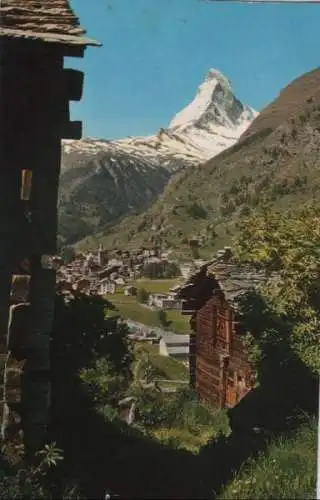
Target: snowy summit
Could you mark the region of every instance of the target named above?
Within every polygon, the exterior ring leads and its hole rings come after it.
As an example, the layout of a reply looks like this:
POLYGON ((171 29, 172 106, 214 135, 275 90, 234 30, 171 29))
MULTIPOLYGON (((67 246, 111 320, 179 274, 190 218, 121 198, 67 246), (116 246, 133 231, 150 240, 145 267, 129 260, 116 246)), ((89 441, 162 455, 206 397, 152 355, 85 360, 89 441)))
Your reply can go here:
POLYGON ((246 130, 258 113, 248 106, 243 105, 234 95, 230 81, 219 71, 214 69, 210 69, 204 81, 199 87, 193 100, 173 118, 170 124, 170 129, 177 134, 183 134, 192 142, 198 143, 204 150, 204 154, 207 154, 206 160, 217 154, 237 141, 242 133, 246 130))
POLYGON ((170 124, 170 128, 180 127, 184 127, 188 125, 195 125, 200 118, 207 112, 209 111, 212 105, 216 105, 215 100, 215 94, 216 88, 221 89, 226 96, 232 94, 232 89, 231 84, 227 78, 220 72, 214 69, 210 69, 204 81, 198 89, 196 95, 192 101, 173 118, 170 124))
POLYGON ((124 161, 127 166, 138 168, 140 164, 154 168, 160 165, 173 172, 188 164, 199 164, 211 158, 234 144, 258 114, 250 107, 242 104, 233 94, 231 83, 222 73, 215 69, 210 69, 203 82, 199 87, 193 100, 174 117, 167 128, 160 129, 156 135, 141 137, 129 137, 124 139, 108 141, 88 138, 78 141, 64 141, 64 155, 75 154, 95 155, 105 153, 105 157, 113 168, 122 168, 124 161))

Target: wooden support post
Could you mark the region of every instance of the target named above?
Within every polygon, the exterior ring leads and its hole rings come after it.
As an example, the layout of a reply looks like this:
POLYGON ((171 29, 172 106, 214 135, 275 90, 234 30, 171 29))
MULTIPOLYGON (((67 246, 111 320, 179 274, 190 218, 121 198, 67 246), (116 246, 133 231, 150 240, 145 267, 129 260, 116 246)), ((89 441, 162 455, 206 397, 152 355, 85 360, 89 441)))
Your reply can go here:
MULTIPOLYGON (((81 100, 83 85, 83 72, 63 69, 63 56, 83 57, 84 46, 61 46, 28 40, 6 40, 1 61, 1 90, 0 97, 2 146, 0 150, 0 168, 1 172, 0 193, 0 392, 1 404, 0 424, 1 436, 4 440, 8 424, 8 386, 13 404, 20 405, 25 446, 28 454, 32 454, 45 443, 48 422, 50 393, 49 371, 50 367, 50 337, 53 319, 55 296, 55 271, 41 267, 41 256, 55 254, 57 249, 57 202, 61 154, 61 138, 80 139, 82 134, 82 122, 71 122, 69 115, 69 100, 81 100), (11 304, 9 322, 11 276, 21 260, 31 258, 31 275, 28 304, 11 304)), ((19 289, 17 294, 23 303, 19 289)))
POLYGON ((30 286, 30 332, 26 348, 27 354, 22 376, 22 394, 21 405, 23 417, 24 442, 27 455, 31 454, 42 447, 46 440, 50 402, 50 337, 53 319, 55 294, 55 271, 51 269, 41 269, 41 259, 37 258, 33 262, 30 286))
POLYGON ((225 408, 226 404, 227 396, 227 373, 229 361, 229 356, 227 355, 220 355, 220 386, 219 388, 220 392, 220 396, 219 407, 221 408, 225 408))
POLYGON ((189 379, 190 389, 195 391, 196 389, 196 314, 193 314, 190 320, 190 327, 191 329, 189 345, 189 379))
POLYGON ((8 351, 8 323, 10 299, 11 277, 10 267, 3 266, 5 267, 0 270, 0 399, 0 412, 1 410, 0 418, 1 418, 0 422, 1 444, 4 441, 8 424, 9 411, 7 403, 7 377, 8 351))
POLYGON ((63 74, 65 85, 65 95, 68 96, 69 100, 74 101, 80 101, 82 97, 84 78, 84 73, 76 70, 70 69, 64 69, 63 74))

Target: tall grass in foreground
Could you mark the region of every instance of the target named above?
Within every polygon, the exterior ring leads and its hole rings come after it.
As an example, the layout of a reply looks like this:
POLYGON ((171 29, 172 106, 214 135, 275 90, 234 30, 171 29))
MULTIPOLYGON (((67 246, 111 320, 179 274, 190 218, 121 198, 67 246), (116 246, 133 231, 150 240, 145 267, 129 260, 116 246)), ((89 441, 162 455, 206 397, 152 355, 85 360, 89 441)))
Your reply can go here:
POLYGON ((169 446, 175 449, 186 450, 195 454, 198 454, 202 446, 206 445, 213 437, 221 435, 227 436, 230 432, 229 424, 227 414, 224 410, 214 410, 205 404, 197 401, 195 395, 188 389, 179 389, 176 393, 166 394, 160 393, 151 389, 138 393, 137 392, 138 400, 135 425, 140 431, 161 443, 169 446))
POLYGON ((317 422, 313 420, 307 424, 304 424, 297 432, 295 436, 290 438, 283 438, 271 444, 267 451, 255 460, 249 460, 226 487, 219 497, 221 500, 234 499, 315 499, 316 476, 317 422))

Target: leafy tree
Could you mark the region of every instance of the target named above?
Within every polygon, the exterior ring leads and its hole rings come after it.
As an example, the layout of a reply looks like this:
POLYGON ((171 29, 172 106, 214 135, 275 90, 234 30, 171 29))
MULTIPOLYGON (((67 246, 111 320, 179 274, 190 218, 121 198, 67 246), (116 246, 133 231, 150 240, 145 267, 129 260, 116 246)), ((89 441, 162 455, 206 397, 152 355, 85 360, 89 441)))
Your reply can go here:
POLYGON ((167 279, 174 278, 180 276, 180 267, 174 262, 152 262, 145 264, 143 269, 142 274, 145 278, 155 279, 167 279))
POLYGON ((192 218, 197 219, 204 219, 208 217, 207 211, 204 207, 195 202, 187 208, 187 212, 192 218))
POLYGON ((227 216, 231 214, 235 211, 236 207, 234 202, 231 200, 229 200, 225 205, 221 205, 220 208, 220 212, 222 216, 227 216))
POLYGON ((147 303, 149 296, 149 295, 148 291, 144 288, 139 288, 137 292, 137 300, 138 302, 143 304, 147 303))
POLYGON ((132 356, 130 344, 127 337, 127 328, 124 323, 120 322, 118 317, 111 317, 107 315, 108 310, 115 309, 111 303, 99 296, 88 296, 80 294, 68 302, 65 301, 62 295, 57 295, 54 325, 52 336, 52 357, 53 365, 56 361, 61 372, 65 370, 76 372, 81 369, 88 366, 97 359, 102 356, 106 357, 112 365, 117 373, 122 372, 126 373, 132 356))
POLYGON ((168 327, 171 323, 167 318, 167 313, 163 310, 162 309, 157 311, 157 314, 159 322, 163 327, 168 327))
POLYGON ((191 246, 191 252, 193 259, 199 259, 200 257, 200 255, 199 248, 195 246, 191 246))
POLYGON ((181 274, 180 266, 177 263, 173 262, 167 262, 169 263, 165 263, 165 264, 162 277, 165 279, 169 279, 179 277, 181 274))
POLYGON ((75 253, 73 247, 69 246, 64 246, 61 250, 61 255, 63 259, 66 264, 70 263, 74 258, 75 257, 75 253))
POLYGON ((91 367, 87 368, 81 370, 80 375, 81 380, 83 381, 91 396, 93 401, 100 406, 103 406, 107 404, 115 408, 120 399, 124 396, 128 387, 128 381, 122 373, 115 373, 111 363, 104 357, 102 358, 98 358, 91 367))
MULTIPOLYGON (((320 217, 318 208, 310 207, 302 210, 297 213, 281 213, 273 211, 266 205, 261 215, 257 215, 247 220, 240 225, 240 235, 236 248, 239 260, 267 270, 270 279, 262 294, 263 306, 260 311, 268 314, 269 321, 265 324, 265 331, 260 333, 260 342, 283 345, 299 356, 305 365, 315 372, 320 372, 320 217)), ((255 319, 263 324, 266 318, 255 319)), ((257 342, 252 342, 258 350, 257 342)))
POLYGON ((128 331, 126 325, 119 321, 119 317, 108 317, 108 310, 113 309, 112 304, 98 296, 79 295, 67 303, 62 295, 57 295, 55 317, 51 345, 51 371, 52 391, 51 420, 52 418, 51 432, 53 439, 64 443, 69 440, 67 430, 72 423, 75 413, 84 412, 85 407, 90 410, 97 402, 102 403, 109 398, 113 388, 116 397, 124 387, 129 385, 132 378, 131 368, 133 357, 131 345, 127 335, 128 331))
POLYGON ((247 205, 243 205, 245 206, 242 206, 240 211, 240 215, 245 217, 249 215, 250 215, 251 211, 251 208, 247 205))

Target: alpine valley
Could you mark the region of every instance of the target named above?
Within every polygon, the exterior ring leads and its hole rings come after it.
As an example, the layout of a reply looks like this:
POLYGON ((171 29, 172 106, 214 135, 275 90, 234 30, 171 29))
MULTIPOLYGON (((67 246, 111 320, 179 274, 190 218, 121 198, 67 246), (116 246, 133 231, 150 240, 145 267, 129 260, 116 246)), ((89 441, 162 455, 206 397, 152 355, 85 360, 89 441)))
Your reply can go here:
POLYGON ((230 82, 219 71, 211 69, 198 89, 194 98, 187 106, 174 117, 168 127, 160 129, 157 134, 146 137, 130 137, 119 140, 104 140, 88 138, 78 141, 64 141, 63 146, 59 206, 59 239, 61 245, 73 244, 82 239, 100 232, 106 235, 122 216, 141 213, 151 206, 176 175, 187 168, 193 169, 236 143, 257 115, 253 109, 243 104, 234 96, 230 82))
MULTIPOLYGON (((209 258, 213 251, 232 242, 232 238, 237 235, 240 221, 266 206, 281 213, 287 210, 295 210, 312 203, 319 206, 320 184, 320 67, 299 77, 282 90, 279 96, 258 115, 242 135, 237 143, 200 165, 188 166, 175 176, 155 203, 143 213, 126 217, 113 228, 96 235, 95 246, 99 241, 107 247, 144 247, 150 242, 157 243, 170 250, 178 257, 190 256, 190 241, 197 242, 201 258, 209 258)), ((92 238, 87 238, 77 244, 79 248, 87 248, 94 245, 92 238)), ((245 107, 240 116, 255 116, 251 110, 245 107)), ((234 100, 232 110, 241 109, 234 100)), ((203 114, 201 122, 208 116, 203 114)))

